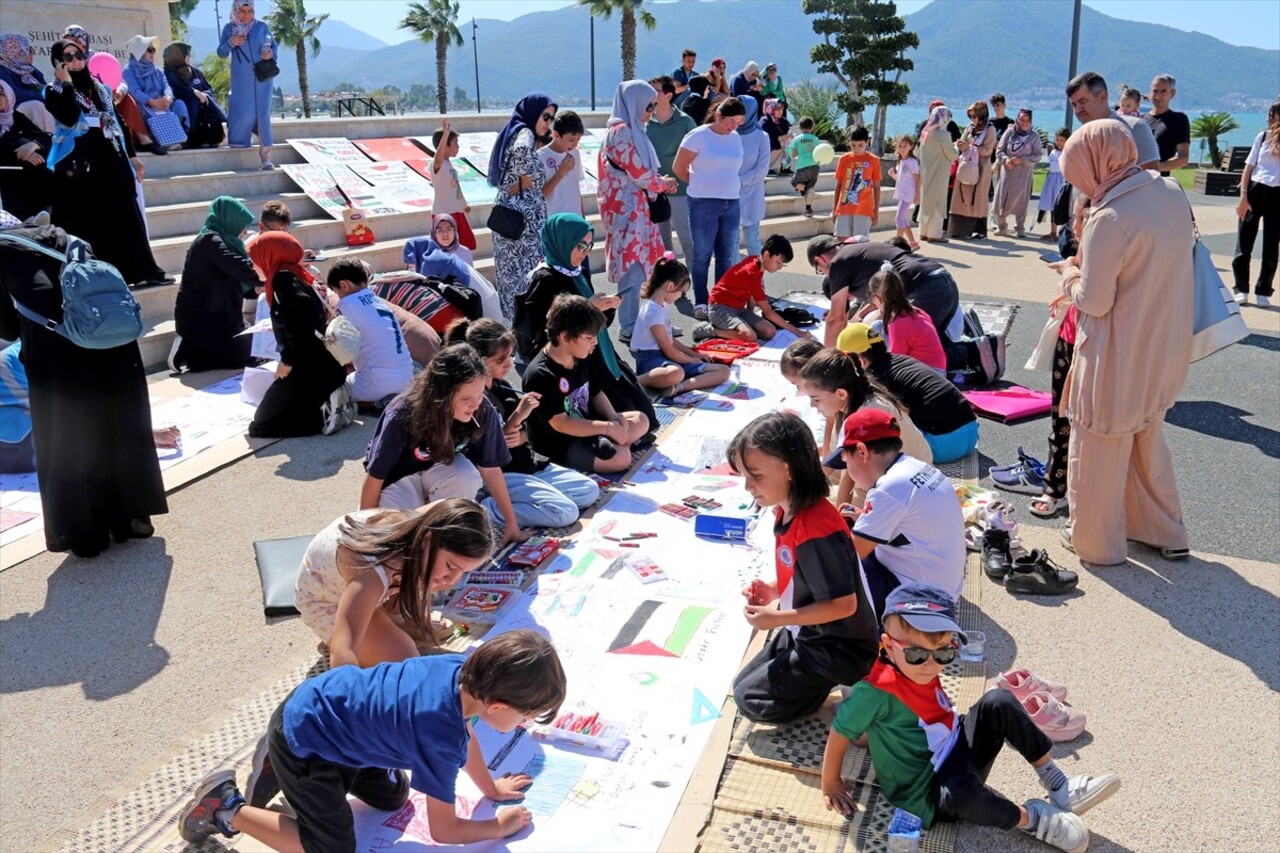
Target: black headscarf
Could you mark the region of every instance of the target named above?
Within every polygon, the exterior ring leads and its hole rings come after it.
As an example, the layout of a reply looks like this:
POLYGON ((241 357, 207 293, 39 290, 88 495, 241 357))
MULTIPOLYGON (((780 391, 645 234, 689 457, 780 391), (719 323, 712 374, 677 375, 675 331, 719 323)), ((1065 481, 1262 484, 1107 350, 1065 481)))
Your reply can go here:
MULTIPOLYGON (((93 79, 86 61, 80 70, 76 71, 67 68, 72 84, 76 91, 88 98, 93 98, 95 88, 93 79)), ((69 48, 84 53, 84 49, 76 42, 70 39, 63 39, 54 43, 50 50, 51 62, 56 70, 62 59, 63 52, 69 48)))

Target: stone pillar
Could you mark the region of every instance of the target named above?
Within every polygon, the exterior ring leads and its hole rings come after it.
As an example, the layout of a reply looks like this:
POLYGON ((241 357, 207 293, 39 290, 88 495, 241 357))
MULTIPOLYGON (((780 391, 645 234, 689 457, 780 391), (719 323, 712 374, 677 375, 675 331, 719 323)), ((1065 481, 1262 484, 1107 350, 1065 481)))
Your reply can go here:
POLYGON ((90 50, 113 53, 124 65, 128 59, 126 44, 135 35, 158 36, 162 45, 172 41, 167 0, 96 0, 90 3, 79 0, 3 0, 0 4, 0 32, 16 32, 29 38, 36 53, 35 66, 50 79, 52 70, 48 57, 50 46, 59 39, 65 27, 74 23, 84 27, 91 35, 90 50))

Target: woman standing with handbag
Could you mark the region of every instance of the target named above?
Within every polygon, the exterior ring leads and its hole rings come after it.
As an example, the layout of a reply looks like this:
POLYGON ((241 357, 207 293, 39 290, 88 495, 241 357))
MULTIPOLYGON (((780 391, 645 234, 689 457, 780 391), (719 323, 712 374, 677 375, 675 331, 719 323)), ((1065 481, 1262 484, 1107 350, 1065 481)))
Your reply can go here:
POLYGON ((547 218, 546 203, 542 193, 546 175, 535 155, 537 141, 548 137, 558 106, 544 93, 530 93, 517 103, 507 124, 498 135, 489 162, 487 179, 490 185, 499 189, 490 218, 497 289, 504 319, 509 326, 514 319, 516 297, 528 289, 528 274, 541 260, 540 232, 547 218), (513 213, 523 218, 523 228, 516 234, 514 228, 505 236, 496 226, 496 216, 506 213, 508 221, 514 221, 513 213))
POLYGON ((988 107, 984 101, 975 101, 967 111, 970 122, 955 145, 960 155, 958 163, 948 225, 949 236, 961 239, 985 239, 989 206, 988 194, 992 179, 992 167, 991 156, 997 144, 995 129, 988 122, 988 107))
POLYGON ((272 145, 271 116, 272 84, 271 77, 260 79, 254 68, 257 62, 275 59, 278 46, 265 23, 255 19, 254 0, 235 0, 231 21, 224 26, 217 52, 218 56, 231 59, 231 87, 228 99, 228 141, 231 148, 249 148, 253 132, 259 137, 261 169, 270 170, 275 168, 270 158, 272 145))
POLYGON ((618 309, 619 335, 624 342, 629 342, 639 309, 639 290, 664 252, 661 233, 650 214, 650 195, 675 191, 675 179, 659 176, 659 158, 644 129, 657 108, 657 92, 649 83, 631 79, 620 84, 616 90, 603 144, 599 153, 598 173, 600 177, 597 193, 606 239, 606 267, 608 280, 616 286, 621 303, 618 309))

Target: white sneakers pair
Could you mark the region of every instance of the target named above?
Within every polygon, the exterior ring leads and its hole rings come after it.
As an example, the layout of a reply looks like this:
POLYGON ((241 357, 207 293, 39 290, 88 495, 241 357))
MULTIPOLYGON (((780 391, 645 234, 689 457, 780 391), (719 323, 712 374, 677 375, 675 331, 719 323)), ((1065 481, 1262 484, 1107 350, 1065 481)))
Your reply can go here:
POLYGON ((348 386, 345 382, 332 392, 329 398, 322 406, 322 414, 324 418, 324 425, 321 431, 323 435, 330 435, 348 426, 355 421, 356 405, 348 386))
MULTIPOLYGON (((1260 295, 1255 295, 1255 304, 1259 307, 1272 307, 1272 302, 1270 296, 1260 295)), ((1236 291, 1234 294, 1235 301, 1240 305, 1248 304, 1249 300, 1249 293, 1236 291)))

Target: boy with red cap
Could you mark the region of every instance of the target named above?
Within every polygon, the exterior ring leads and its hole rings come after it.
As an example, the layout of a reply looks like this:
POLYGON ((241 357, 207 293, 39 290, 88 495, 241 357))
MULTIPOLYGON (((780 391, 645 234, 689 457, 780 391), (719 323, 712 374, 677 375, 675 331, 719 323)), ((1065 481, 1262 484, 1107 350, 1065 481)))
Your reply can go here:
POLYGON ((854 541, 877 615, 882 611, 887 595, 901 583, 916 581, 937 586, 953 597, 959 597, 963 584, 966 557, 963 516, 960 503, 948 478, 934 466, 903 453, 900 427, 894 416, 866 406, 845 419, 840 445, 823 461, 829 468, 847 469, 856 486, 867 493, 864 505, 846 514, 857 516, 853 526, 854 541))

